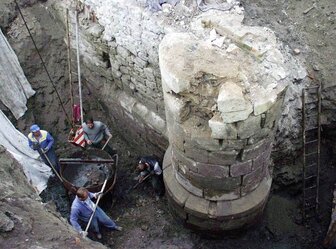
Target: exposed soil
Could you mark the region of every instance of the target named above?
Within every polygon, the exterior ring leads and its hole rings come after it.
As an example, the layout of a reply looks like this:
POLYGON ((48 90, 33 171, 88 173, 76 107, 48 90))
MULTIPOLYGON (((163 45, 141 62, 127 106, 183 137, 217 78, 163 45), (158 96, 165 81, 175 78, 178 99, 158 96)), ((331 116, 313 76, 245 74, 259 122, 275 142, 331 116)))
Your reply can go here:
POLYGON ((266 26, 274 30, 280 41, 289 47, 295 55, 294 49, 298 49, 299 53, 297 55, 304 61, 308 72, 319 79, 322 82, 324 89, 335 85, 334 79, 335 79, 335 53, 336 42, 334 38, 336 34, 336 27, 335 23, 336 17, 336 2, 327 0, 316 1, 314 0, 278 0, 274 1, 258 0, 241 0, 245 10, 245 23, 251 25, 266 26))
MULTIPOLYGON (((120 158, 119 162, 117 184, 111 194, 104 197, 101 206, 118 224, 125 229, 121 232, 103 230, 103 238, 101 242, 109 247, 118 249, 127 248, 190 248, 224 248, 231 249, 239 247, 244 249, 253 248, 267 249, 272 248, 296 248, 301 249, 320 248, 328 227, 330 218, 332 196, 335 177, 334 160, 331 155, 330 141, 325 141, 322 150, 322 160, 321 189, 320 193, 321 203, 320 215, 317 219, 313 218, 303 223, 300 209, 302 204, 300 183, 294 182, 286 187, 275 184, 263 216, 257 224, 247 230, 232 234, 225 234, 214 238, 209 235, 199 234, 185 228, 183 224, 172 216, 165 196, 157 202, 150 184, 144 184, 135 189, 131 188, 137 183, 133 179, 136 175, 134 168, 138 159, 136 153, 132 153, 128 144, 124 144, 121 136, 116 136, 113 143, 114 147, 118 149, 120 158)), ((66 207, 69 203, 69 199, 64 193, 58 182, 52 182, 48 194, 52 193, 51 198, 55 198, 56 204, 66 219, 70 211, 66 207), (63 194, 63 199, 59 195, 54 193, 63 194)), ((289 172, 289 176, 281 176, 290 180, 294 178, 289 172)), ((92 234, 91 239, 96 240, 92 234)))
MULTIPOLYGON (((319 220, 312 220, 306 224, 302 223, 300 212, 301 199, 300 182, 297 181, 299 173, 293 175, 293 165, 281 159, 275 163, 275 171, 284 173, 277 178, 264 214, 259 223, 247 230, 236 234, 224 235, 216 240, 207 238, 203 235, 192 232, 172 217, 165 197, 156 202, 151 187, 144 184, 133 191, 128 191, 136 182, 132 179, 136 176, 133 172, 138 157, 144 153, 151 153, 141 148, 134 148, 129 144, 124 143, 123 134, 117 134, 116 129, 111 129, 115 139, 111 142, 117 150, 120 158, 119 162, 117 184, 112 194, 102 204, 108 214, 125 228, 122 232, 114 232, 104 231, 102 243, 109 247, 118 249, 131 248, 194 248, 240 248, 244 249, 253 248, 267 249, 272 248, 296 248, 301 249, 320 248, 330 220, 331 201, 335 176, 333 159, 326 141, 322 152, 324 160, 321 178, 321 216, 319 220), (288 171, 281 170, 287 167, 288 171)), ((335 64, 336 30, 335 19, 336 1, 324 0, 316 2, 316 6, 305 14, 303 13, 313 5, 314 0, 241 0, 246 10, 245 23, 254 25, 267 26, 273 29, 278 37, 293 50, 300 49, 299 56, 304 60, 309 71, 328 86, 332 84, 335 77, 335 64)), ((37 93, 29 102, 30 111, 18 123, 19 129, 26 131, 30 123, 36 122, 52 132, 58 138, 57 151, 60 155, 64 154, 68 145, 62 142, 66 140, 66 122, 57 105, 49 105, 58 102, 36 56, 32 55, 32 45, 27 36, 19 33, 15 30, 9 29, 9 39, 17 53, 27 75, 37 93), (16 44, 20 37, 22 44, 16 44)), ((60 32, 43 7, 35 6, 27 10, 37 16, 46 28, 42 28, 44 33, 36 26, 35 30, 38 47, 42 49, 42 55, 46 60, 47 66, 61 93, 67 96, 69 90, 65 87, 67 79, 63 76, 66 69, 66 51, 63 41, 64 33, 60 32)), ((46 199, 56 199, 58 209, 67 218, 69 211, 68 197, 57 181, 51 180, 46 199)), ((94 91, 84 87, 87 109, 94 110, 95 117, 104 117, 104 108, 95 100, 94 91)), ((108 118, 100 121, 108 123, 110 127, 118 127, 117 123, 108 118)), ((298 159, 294 169, 300 168, 298 159)), ((65 104, 69 108, 69 101, 65 104)))
POLYGON ((323 248, 321 245, 329 225, 333 187, 335 175, 329 146, 323 146, 322 155, 323 159, 321 181, 321 210, 319 219, 311 219, 306 224, 302 222, 300 208, 302 203, 301 198, 300 184, 293 184, 292 188, 297 190, 289 192, 283 187, 272 191, 271 195, 264 214, 260 221, 248 230, 233 234, 224 235, 215 239, 209 239, 210 236, 196 233, 187 229, 177 220, 170 213, 166 198, 156 201, 154 197, 154 193, 149 185, 144 184, 136 189, 129 191, 130 187, 136 183, 133 179, 134 166, 137 161, 136 155, 128 153, 129 147, 121 142, 116 143, 120 151, 120 166, 118 170, 118 183, 110 199, 106 201, 105 208, 111 217, 124 227, 124 232, 104 232, 103 243, 112 248, 217 248, 258 248, 262 249, 277 248, 323 248))

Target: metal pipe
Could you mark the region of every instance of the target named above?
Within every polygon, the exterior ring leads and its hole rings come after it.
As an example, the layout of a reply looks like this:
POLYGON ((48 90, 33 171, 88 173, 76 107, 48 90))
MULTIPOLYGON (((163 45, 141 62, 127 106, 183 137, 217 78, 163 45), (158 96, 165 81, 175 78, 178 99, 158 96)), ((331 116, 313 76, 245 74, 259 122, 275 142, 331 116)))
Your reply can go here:
POLYGON ((60 159, 59 161, 62 163, 72 164, 73 163, 114 163, 115 161, 111 159, 107 159, 105 160, 101 159, 97 160, 93 159, 60 159))

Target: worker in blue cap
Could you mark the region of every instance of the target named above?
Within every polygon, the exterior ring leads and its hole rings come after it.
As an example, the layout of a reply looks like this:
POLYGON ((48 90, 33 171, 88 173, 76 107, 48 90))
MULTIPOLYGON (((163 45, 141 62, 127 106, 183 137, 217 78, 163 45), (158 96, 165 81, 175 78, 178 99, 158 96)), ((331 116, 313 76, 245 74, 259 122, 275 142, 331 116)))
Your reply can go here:
POLYGON ((29 147, 33 149, 33 150, 37 150, 41 157, 44 162, 49 166, 52 166, 59 174, 60 167, 58 159, 55 153, 55 151, 53 147, 54 141, 53 137, 46 131, 45 130, 41 130, 39 126, 35 124, 30 127, 30 131, 31 131, 28 136, 28 139, 29 147), (52 165, 49 164, 51 163, 52 165))

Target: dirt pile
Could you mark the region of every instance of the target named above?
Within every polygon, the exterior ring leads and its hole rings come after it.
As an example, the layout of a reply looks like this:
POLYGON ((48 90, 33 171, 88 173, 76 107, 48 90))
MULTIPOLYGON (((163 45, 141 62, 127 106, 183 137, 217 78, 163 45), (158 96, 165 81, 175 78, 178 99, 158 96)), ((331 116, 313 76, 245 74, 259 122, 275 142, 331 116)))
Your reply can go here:
POLYGON ((17 248, 96 248, 106 248, 100 244, 89 240, 77 239, 78 235, 70 226, 65 219, 61 218, 53 203, 49 203, 43 204, 40 198, 26 180, 21 168, 18 164, 3 147, 0 147, 0 159, 1 163, 0 176, 1 201, 0 212, 0 247, 4 249, 17 248))

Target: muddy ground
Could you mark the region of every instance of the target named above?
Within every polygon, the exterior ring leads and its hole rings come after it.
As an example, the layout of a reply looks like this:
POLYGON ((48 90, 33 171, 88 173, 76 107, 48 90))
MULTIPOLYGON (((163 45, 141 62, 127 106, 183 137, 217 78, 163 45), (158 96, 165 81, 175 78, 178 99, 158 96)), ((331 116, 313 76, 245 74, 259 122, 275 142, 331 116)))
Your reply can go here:
MULTIPOLYGON (((325 141, 323 152, 324 157, 321 192, 322 205, 319 219, 303 224, 300 216, 301 195, 299 178, 300 174, 300 162, 296 160, 295 165, 280 158, 275 164, 275 179, 271 195, 264 214, 258 224, 246 231, 236 234, 227 235, 215 240, 206 238, 187 229, 171 216, 165 197, 157 202, 150 187, 145 184, 130 192, 126 191, 135 183, 133 171, 139 155, 150 152, 124 143, 123 134, 116 133, 118 124, 107 119, 102 121, 107 122, 113 129, 112 133, 115 137, 112 143, 120 156, 117 185, 110 197, 105 199, 104 207, 109 215, 125 228, 122 232, 105 231, 102 243, 112 248, 173 248, 240 248, 244 249, 251 248, 296 248, 301 249, 322 248, 321 243, 325 235, 330 217, 332 192, 335 178, 334 165, 329 145, 333 140, 325 141)), ((308 70, 327 87, 331 85, 335 77, 335 63, 336 31, 335 19, 336 1, 324 0, 316 1, 316 7, 309 9, 314 4, 314 0, 241 0, 246 10, 245 24, 267 26, 274 30, 279 39, 291 48, 301 51, 297 54, 304 61, 308 70)), ((6 30, 10 42, 17 53, 26 74, 37 94, 29 100, 29 110, 24 117, 16 123, 21 130, 27 133, 27 127, 34 122, 41 124, 44 128, 52 132, 57 139, 58 154, 63 155, 68 145, 64 144, 67 132, 65 119, 60 110, 59 105, 48 104, 57 102, 54 91, 48 82, 37 57, 32 55, 33 48, 28 36, 23 31, 23 25, 19 23, 6 30)), ((66 51, 63 41, 64 33, 59 30, 43 7, 36 5, 28 10, 39 18, 45 27, 39 27, 36 21, 30 20, 35 26, 35 36, 52 78, 57 81, 57 86, 63 96, 69 94, 66 87, 67 77, 63 75, 66 70, 66 51)), ((64 202, 67 198, 65 191, 54 182, 52 191, 48 192, 49 198, 58 199, 58 207, 63 215, 67 217, 69 210, 69 203, 64 202)), ((103 108, 95 102, 94 89, 83 88, 88 109, 95 110, 92 114, 103 117, 103 108)), ((69 109, 69 101, 65 105, 69 109)))
MULTIPOLYGON (((115 139, 115 147, 119 148, 120 162, 118 172, 118 183, 111 195, 104 200, 103 206, 109 215, 125 228, 123 232, 104 231, 103 243, 109 247, 118 249, 127 248, 191 248, 195 249, 200 248, 240 248, 244 249, 253 248, 267 249, 274 248, 316 248, 320 248, 329 224, 333 187, 335 176, 333 161, 331 157, 330 149, 327 145, 331 141, 326 141, 322 151, 323 167, 321 178, 321 210, 319 219, 312 219, 306 223, 302 222, 300 210, 301 204, 301 197, 300 184, 294 183, 284 188, 274 185, 271 195, 264 214, 260 221, 248 230, 234 234, 224 235, 214 239, 207 235, 198 234, 187 229, 177 220, 171 214, 165 197, 158 201, 154 199, 154 194, 150 186, 145 184, 134 190, 129 191, 130 187, 137 182, 133 181, 134 173, 134 165, 136 165, 138 155, 131 153, 131 149, 128 144, 123 144, 122 138, 115 139)), ((288 175, 287 179, 295 179, 288 175)))
MULTIPOLYGON (((105 211, 125 229, 121 232, 114 232, 103 230, 103 238, 101 242, 108 247, 117 249, 130 248, 188 248, 192 249, 203 248, 240 248, 244 249, 253 248, 267 249, 272 248, 296 248, 300 249, 323 248, 321 244, 326 233, 330 218, 332 195, 335 176, 334 163, 331 153, 330 141, 325 140, 322 149, 322 160, 321 188, 320 192, 321 202, 320 214, 317 219, 313 218, 307 222, 302 221, 300 209, 302 202, 301 197, 300 184, 295 181, 294 171, 282 171, 279 177, 275 181, 265 212, 257 224, 245 231, 233 234, 228 234, 213 238, 209 235, 199 234, 185 228, 183 224, 174 218, 171 214, 165 197, 156 202, 151 186, 144 184, 133 190, 129 190, 136 182, 133 178, 135 177, 134 168, 138 159, 133 149, 128 144, 124 144, 122 137, 116 136, 112 143, 119 151, 119 159, 117 184, 110 195, 105 196, 101 205, 105 211)), ((64 190, 60 187, 59 182, 52 182, 49 191, 51 198, 57 200, 57 205, 65 218, 69 213, 69 200, 64 190)), ((94 234, 91 239, 95 240, 94 234)))

